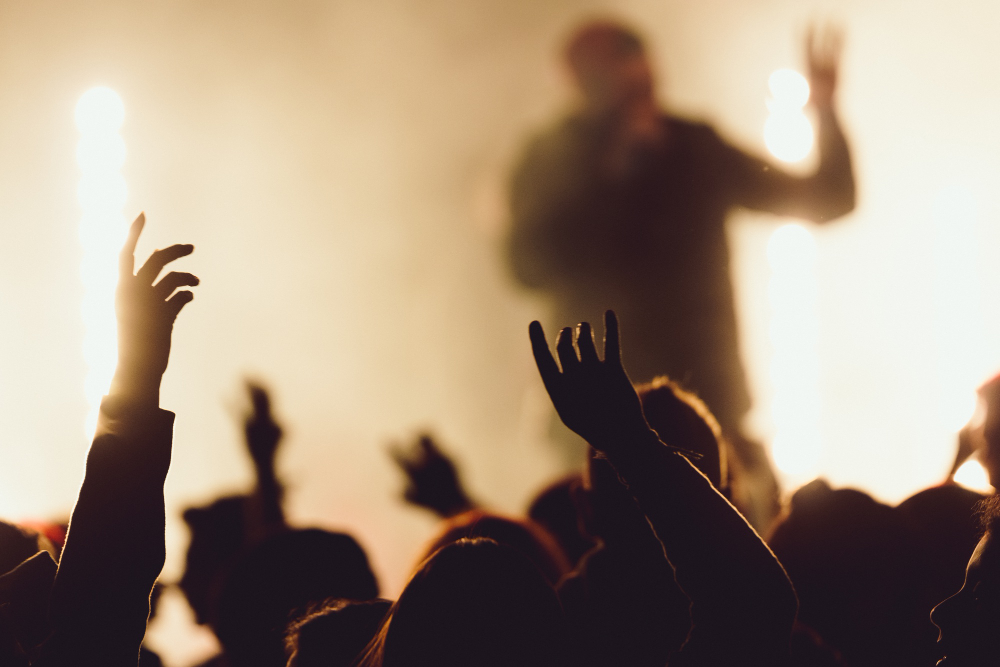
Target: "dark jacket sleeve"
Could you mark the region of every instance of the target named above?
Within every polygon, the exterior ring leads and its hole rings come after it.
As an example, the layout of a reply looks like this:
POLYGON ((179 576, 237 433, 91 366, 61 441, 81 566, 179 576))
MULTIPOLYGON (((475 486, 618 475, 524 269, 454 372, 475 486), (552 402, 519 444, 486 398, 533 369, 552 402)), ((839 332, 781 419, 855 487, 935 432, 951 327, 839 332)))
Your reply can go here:
POLYGON ((640 445, 609 459, 638 502, 663 546, 665 554, 674 568, 677 583, 691 601, 692 630, 687 643, 670 665, 781 665, 787 655, 789 638, 797 611, 797 601, 792 585, 778 560, 749 524, 687 459, 659 443, 654 436, 640 445))
POLYGON ((173 414, 159 409, 125 405, 113 397, 106 397, 102 403, 97 432, 88 456, 85 476, 71 519, 69 531, 55 579, 49 609, 51 634, 36 665, 46 667, 69 665, 136 666, 148 616, 150 592, 162 568, 165 556, 163 485, 170 462, 173 414))
POLYGON ((731 195, 734 204, 752 209, 819 222, 831 221, 854 210, 856 202, 855 181, 849 147, 835 113, 830 109, 818 114, 817 142, 819 151, 819 165, 811 176, 798 176, 790 174, 761 159, 749 155, 723 142, 721 166, 732 189, 731 195))

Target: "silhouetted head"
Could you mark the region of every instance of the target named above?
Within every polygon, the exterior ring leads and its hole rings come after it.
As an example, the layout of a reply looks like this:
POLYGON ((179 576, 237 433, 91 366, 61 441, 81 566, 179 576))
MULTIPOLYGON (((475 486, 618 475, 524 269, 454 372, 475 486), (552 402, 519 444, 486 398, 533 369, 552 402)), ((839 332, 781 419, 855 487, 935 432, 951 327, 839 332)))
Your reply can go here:
POLYGON ((469 538, 487 538, 516 550, 535 564, 552 586, 556 585, 562 577, 570 571, 569 562, 552 536, 543 528, 532 521, 506 517, 480 510, 471 510, 446 520, 443 531, 430 545, 424 553, 426 558, 448 544, 469 538))
POLYGON ((392 602, 380 599, 361 602, 340 599, 328 601, 291 624, 286 637, 286 650, 289 655, 288 667, 349 667, 374 637, 385 619, 392 602))
POLYGON ((665 443, 700 454, 700 458, 691 457, 691 461, 712 483, 716 489, 723 491, 727 477, 725 450, 721 444, 721 427, 702 400, 665 376, 659 376, 649 383, 638 384, 636 388, 648 423, 665 443))
POLYGON ((964 577, 965 568, 982 534, 976 514, 976 507, 985 496, 955 484, 945 484, 920 491, 901 503, 895 508, 907 521, 918 541, 918 548, 924 557, 919 582, 927 609, 953 593, 961 587, 964 577))
POLYGON ((588 109, 600 113, 624 111, 637 103, 649 103, 654 97, 653 75, 642 40, 634 30, 622 24, 608 20, 588 22, 576 30, 568 40, 565 49, 566 61, 588 109))
POLYGON ((636 540, 645 541, 651 533, 647 520, 627 488, 620 480, 617 473, 610 463, 592 448, 589 448, 587 466, 584 478, 584 493, 577 499, 582 522, 586 533, 607 543, 628 544, 636 540))
POLYGON ((487 539, 463 539, 442 548, 425 561, 411 579, 393 607, 387 620, 361 664, 367 667, 412 667, 418 665, 460 665, 470 667, 559 667, 565 664, 565 630, 561 607, 554 591, 533 563, 514 549, 487 539))
POLYGON ((252 547, 238 558, 228 572, 220 590, 217 609, 212 617, 212 625, 222 645, 229 664, 233 667, 270 666, 284 663, 284 639, 286 627, 295 613, 329 598, 367 600, 378 596, 378 587, 364 551, 351 536, 314 529, 306 529, 275 534, 252 547))
POLYGON ((933 630, 926 622, 927 609, 920 610, 917 581, 920 571, 921 555, 915 538, 901 515, 862 492, 850 489, 833 490, 825 482, 818 480, 799 489, 793 496, 789 514, 774 527, 769 543, 793 582, 800 601, 799 618, 814 629, 852 665, 917 664, 932 650, 933 630))
POLYGON ((40 550, 0 577, 0 665, 29 665, 28 657, 46 638, 50 632, 48 617, 50 592, 56 572, 56 564, 48 550, 40 550))
POLYGON ((937 663, 943 667, 983 667, 1000 663, 1000 499, 995 495, 983 502, 981 512, 985 533, 976 548, 967 566, 965 582, 959 591, 935 607, 930 618, 939 629, 938 648, 945 661, 937 663))
POLYGON ((182 515, 190 531, 190 540, 186 556, 185 570, 179 585, 195 615, 197 624, 209 623, 210 610, 217 595, 224 570, 240 552, 246 539, 245 518, 245 496, 227 496, 219 499, 207 506, 187 509, 182 515))
POLYGON ((528 512, 529 518, 549 532, 557 542, 568 559, 571 567, 575 565, 584 554, 595 546, 595 542, 583 532, 577 506, 577 498, 583 490, 583 476, 579 473, 573 473, 554 482, 542 490, 530 505, 528 512))
POLYGON ((981 386, 978 391, 979 395, 986 405, 986 413, 983 428, 983 448, 979 453, 979 459, 989 476, 990 484, 996 488, 1000 488, 1000 374, 981 386))
POLYGON ((40 551, 47 550, 55 557, 56 554, 49 541, 37 531, 0 520, 0 575, 7 573, 40 551))

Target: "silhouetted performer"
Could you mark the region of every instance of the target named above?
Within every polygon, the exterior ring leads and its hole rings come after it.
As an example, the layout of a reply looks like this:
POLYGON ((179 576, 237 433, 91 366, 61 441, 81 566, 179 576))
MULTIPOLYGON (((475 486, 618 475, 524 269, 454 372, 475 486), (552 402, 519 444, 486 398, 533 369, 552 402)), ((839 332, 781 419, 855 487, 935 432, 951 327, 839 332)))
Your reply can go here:
POLYGON ((728 211, 737 206, 823 222, 842 216, 855 206, 855 188, 849 152, 834 111, 839 39, 830 38, 821 50, 808 41, 812 101, 818 113, 819 167, 811 177, 792 176, 724 141, 710 126, 664 114, 657 105, 652 71, 643 43, 631 29, 608 21, 587 24, 570 38, 565 56, 581 97, 580 108, 534 139, 512 177, 510 257, 518 281, 552 297, 557 322, 599 321, 605 308, 614 308, 628 327, 632 379, 643 382, 665 373, 696 392, 717 417, 725 433, 736 434, 750 402, 740 361, 725 226, 728 211))

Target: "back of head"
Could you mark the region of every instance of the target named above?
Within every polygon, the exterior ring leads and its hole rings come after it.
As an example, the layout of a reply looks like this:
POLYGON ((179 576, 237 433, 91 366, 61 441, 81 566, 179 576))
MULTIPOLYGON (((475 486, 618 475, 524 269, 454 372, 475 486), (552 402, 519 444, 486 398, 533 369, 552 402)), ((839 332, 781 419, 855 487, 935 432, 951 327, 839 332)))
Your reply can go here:
POLYGON ((487 539, 463 539, 448 545, 433 554, 413 576, 391 611, 390 616, 370 652, 370 661, 363 664, 397 667, 420 665, 460 665, 472 667, 557 667, 565 663, 565 631, 561 608, 554 591, 532 562, 512 548, 487 539))
POLYGON ((948 484, 923 490, 900 503, 896 509, 913 530, 924 558, 919 584, 928 609, 963 586, 965 568, 979 540, 980 530, 976 515, 976 506, 983 499, 982 495, 954 484, 948 484))
POLYGON ((212 624, 232 667, 284 665, 284 634, 293 613, 329 598, 368 600, 378 596, 378 587, 364 551, 351 536, 315 529, 306 529, 275 534, 251 548, 238 558, 226 576, 222 586, 212 624))
POLYGON ((852 665, 917 664, 933 644, 926 610, 920 610, 914 579, 919 572, 920 554, 914 537, 899 513, 862 492, 850 489, 833 490, 825 482, 817 480, 798 490, 793 497, 789 514, 776 525, 768 542, 786 569, 797 591, 800 602, 799 618, 814 629, 852 665))
POLYGON ((185 570, 179 585, 195 615, 196 621, 200 624, 208 623, 211 609, 225 570, 242 549, 246 540, 245 519, 246 496, 226 496, 218 499, 209 505, 187 509, 182 515, 190 532, 190 540, 186 556, 185 570))
POLYGON ((557 542, 573 567, 585 553, 594 547, 595 542, 583 533, 575 497, 583 490, 583 476, 579 473, 573 473, 554 482, 542 490, 531 503, 528 513, 530 519, 548 531, 557 542))
POLYGON ((442 531, 425 552, 425 558, 447 545, 462 539, 477 538, 486 538, 514 549, 530 560, 554 587, 570 569, 570 564, 553 537, 543 528, 534 522, 502 516, 480 510, 470 510, 447 520, 442 531))
POLYGON ((716 489, 723 490, 727 476, 725 450, 721 443, 721 427, 702 400, 665 376, 659 376, 649 383, 640 384, 636 386, 647 421, 665 443, 696 453, 701 457, 692 457, 691 463, 706 475, 716 489))
POLYGON ((391 602, 380 599, 359 602, 341 599, 329 601, 296 621, 290 626, 286 642, 289 658, 288 667, 350 667, 361 652, 377 633, 391 607, 391 602))

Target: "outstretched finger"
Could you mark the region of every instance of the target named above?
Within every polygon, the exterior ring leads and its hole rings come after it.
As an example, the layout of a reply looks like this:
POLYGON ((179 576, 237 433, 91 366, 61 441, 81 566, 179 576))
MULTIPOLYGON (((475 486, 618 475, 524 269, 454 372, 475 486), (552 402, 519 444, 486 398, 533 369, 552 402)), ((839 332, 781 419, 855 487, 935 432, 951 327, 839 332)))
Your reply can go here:
POLYGON ((131 225, 125 242, 119 256, 119 263, 120 277, 132 277, 134 269, 134 255, 139 237, 144 227, 145 221, 144 213, 140 213, 131 225))
POLYGON ((196 286, 201 282, 198 278, 192 274, 184 272, 170 272, 154 286, 154 292, 159 300, 166 300, 177 288, 188 286, 196 286))
POLYGON ((147 284, 151 284, 155 280, 166 264, 193 253, 194 246, 189 244, 176 244, 167 248, 154 251, 137 273, 136 276, 147 284))
POLYGON ((579 350, 581 362, 585 364, 597 363, 600 361, 595 344, 591 325, 587 322, 581 322, 578 326, 577 346, 579 350))
POLYGON ((560 374, 560 369, 549 349, 542 326, 539 321, 533 321, 529 326, 529 335, 536 364, 546 389, 550 391, 560 374))
POLYGON ((605 312, 605 328, 604 357, 605 363, 609 362, 620 365, 621 361, 619 329, 617 317, 612 309, 605 312))
POLYGON ((186 291, 180 291, 175 294, 170 299, 166 301, 166 314, 170 321, 174 321, 181 310, 185 305, 194 299, 193 292, 186 291))
POLYGON ((561 330, 557 339, 556 348, 557 353, 564 374, 572 372, 578 368, 580 364, 580 360, 574 347, 573 332, 571 328, 567 327, 561 330))

